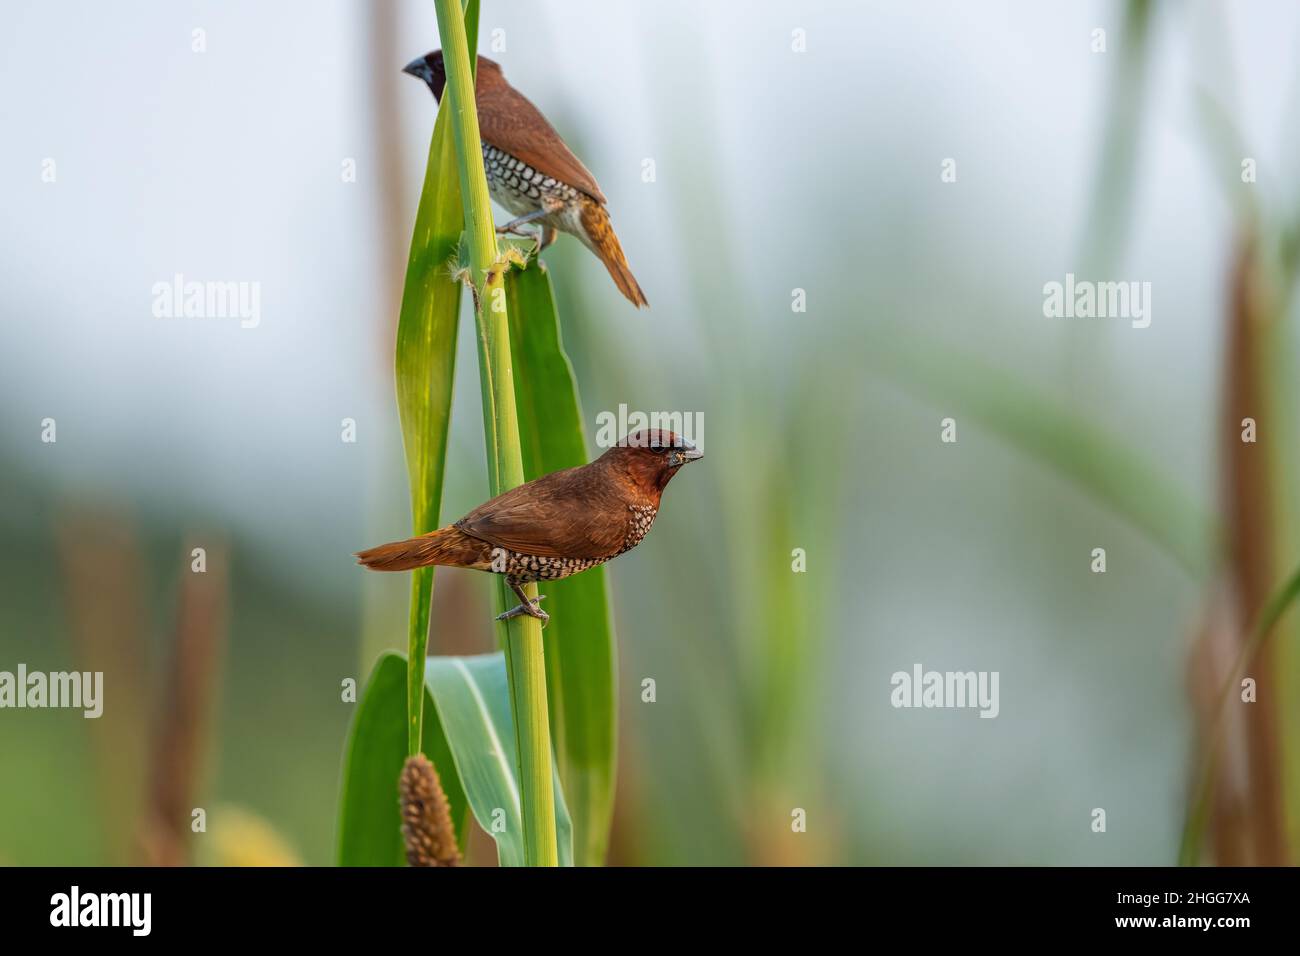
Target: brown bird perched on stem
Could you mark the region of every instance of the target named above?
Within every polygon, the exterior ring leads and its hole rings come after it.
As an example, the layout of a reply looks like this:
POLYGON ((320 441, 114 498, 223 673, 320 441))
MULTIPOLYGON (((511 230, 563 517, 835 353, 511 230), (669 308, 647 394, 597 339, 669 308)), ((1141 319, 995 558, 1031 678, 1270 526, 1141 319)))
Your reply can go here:
MULTIPOLYGON (((506 81, 498 63, 480 55, 477 59, 475 94, 486 176, 491 198, 517 217, 496 231, 516 233, 521 225, 540 222, 539 251, 555 239, 557 229, 575 236, 601 259, 620 291, 637 307, 649 305, 631 270, 606 211, 606 199, 589 170, 579 161, 538 109, 506 81)), ((439 102, 447 80, 441 50, 436 50, 409 63, 402 71, 423 80, 439 102)))
POLYGON ((525 614, 545 622, 550 618, 538 605, 543 596, 530 603, 522 587, 528 583, 560 579, 604 563, 638 545, 655 520, 664 488, 683 464, 702 458, 702 453, 670 430, 651 429, 634 432, 590 464, 553 472, 507 491, 479 506, 455 523, 421 536, 357 552, 359 563, 373 570, 398 571, 433 565, 462 567, 502 574, 522 603, 498 617, 498 621, 525 614))

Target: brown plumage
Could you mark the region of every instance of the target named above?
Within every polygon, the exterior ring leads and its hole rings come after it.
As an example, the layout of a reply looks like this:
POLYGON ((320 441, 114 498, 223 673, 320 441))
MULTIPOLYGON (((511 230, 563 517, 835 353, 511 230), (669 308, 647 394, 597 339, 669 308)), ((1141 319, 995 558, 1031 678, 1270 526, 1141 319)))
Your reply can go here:
POLYGON ((521 587, 527 583, 563 578, 612 559, 639 544, 655 520, 664 488, 682 465, 703 456, 691 444, 668 430, 651 429, 635 432, 590 464, 554 472, 509 490, 479 506, 453 524, 421 536, 368 549, 357 554, 359 563, 373 570, 398 571, 431 565, 454 566, 502 574, 523 603, 501 617, 527 614, 546 620, 548 616, 525 598, 521 587))
MULTIPOLYGON (((479 55, 477 62, 475 95, 488 187, 493 199, 517 217, 498 231, 512 231, 527 222, 541 223, 543 245, 548 244, 557 229, 577 237, 602 260, 620 291, 636 306, 649 305, 633 274, 606 211, 606 199, 591 173, 573 153, 538 109, 506 81, 498 63, 479 55)), ((408 64, 403 71, 424 80, 439 101, 447 80, 441 51, 434 51, 408 64)))

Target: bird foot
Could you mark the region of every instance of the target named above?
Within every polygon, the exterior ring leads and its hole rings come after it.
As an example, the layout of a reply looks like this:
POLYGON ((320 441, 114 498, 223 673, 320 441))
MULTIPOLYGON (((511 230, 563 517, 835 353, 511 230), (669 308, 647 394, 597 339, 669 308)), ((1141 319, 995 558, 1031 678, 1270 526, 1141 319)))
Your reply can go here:
POLYGON ((500 234, 512 234, 536 239, 539 243, 539 249, 555 239, 555 229, 544 222, 537 222, 561 211, 565 204, 554 199, 543 200, 541 207, 534 211, 518 217, 496 228, 496 232, 500 234), (531 223, 538 223, 538 232, 522 232, 519 227, 531 223), (549 231, 550 237, 546 237, 549 231))
POLYGON ((499 234, 503 234, 514 235, 527 238, 536 238, 538 235, 537 231, 521 229, 516 223, 512 222, 496 227, 495 231, 499 234))
POLYGON ((541 621, 543 627, 549 622, 549 615, 539 607, 540 601, 544 599, 546 595, 540 595, 526 603, 518 605, 496 617, 496 621, 506 621, 517 616, 528 616, 536 618, 541 621))
POLYGON ((537 256, 548 246, 556 240, 557 232, 553 227, 543 226, 535 230, 520 228, 513 223, 508 223, 496 228, 497 234, 518 236, 523 239, 532 240, 535 244, 535 248, 528 255, 537 256))

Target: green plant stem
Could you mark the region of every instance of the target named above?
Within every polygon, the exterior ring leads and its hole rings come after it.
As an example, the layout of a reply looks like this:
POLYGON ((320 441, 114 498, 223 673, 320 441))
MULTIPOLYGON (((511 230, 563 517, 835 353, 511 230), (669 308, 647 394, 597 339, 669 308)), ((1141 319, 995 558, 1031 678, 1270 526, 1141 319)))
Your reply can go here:
POLYGON ((433 568, 419 568, 412 573, 408 622, 407 728, 408 756, 413 756, 420 752, 423 729, 424 665, 428 642, 428 628, 432 596, 433 568))
MULTIPOLYGON (((515 406, 508 319, 503 283, 504 264, 498 264, 498 251, 483 161, 474 94, 473 73, 466 34, 458 0, 435 0, 447 80, 445 94, 454 133, 472 281, 476 290, 475 305, 481 384, 491 492, 497 494, 523 483, 524 475, 515 406)), ((539 621, 528 616, 511 619, 506 626, 505 649, 519 757, 520 796, 527 864, 553 866, 558 864, 551 749, 542 636, 539 621)), ((506 594, 503 580, 499 587, 499 604, 505 606, 506 594)), ((537 595, 532 584, 527 591, 530 598, 537 595)))

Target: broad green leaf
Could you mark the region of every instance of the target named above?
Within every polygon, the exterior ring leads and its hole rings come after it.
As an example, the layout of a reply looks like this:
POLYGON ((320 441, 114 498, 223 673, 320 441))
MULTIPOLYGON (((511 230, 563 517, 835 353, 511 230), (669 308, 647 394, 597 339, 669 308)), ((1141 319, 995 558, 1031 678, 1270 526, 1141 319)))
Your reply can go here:
MULTIPOLYGON (((396 866, 405 864, 397 782, 408 752, 404 724, 404 686, 407 670, 405 658, 389 651, 380 657, 358 703, 349 735, 343 767, 338 830, 337 861, 343 866, 396 866)), ((422 751, 435 766, 448 799, 462 852, 467 838, 467 799, 431 700, 427 691, 422 751)))
MULTIPOLYGON (((432 657, 427 660, 426 681, 455 766, 455 777, 463 784, 469 806, 480 826, 496 840, 500 866, 524 866, 525 852, 518 772, 518 756, 504 654, 499 653, 465 657, 432 657)), ((553 774, 556 833, 559 862, 561 866, 573 866, 573 839, 572 826, 558 775, 553 774)))
MULTIPOLYGON (((453 280, 445 265, 457 252, 463 221, 459 182, 455 175, 456 155, 447 110, 438 109, 406 272, 397 336, 395 377, 399 412, 410 487, 413 534, 424 534, 438 527, 452 397, 461 284, 453 280)), ((412 571, 410 612, 408 621, 407 748, 413 754, 420 738, 423 675, 421 666, 426 654, 434 569, 423 568, 412 571)), ((466 6, 466 28, 472 45, 477 32, 478 1, 472 0, 466 6)))
MULTIPOLYGON (((545 583, 546 606, 551 618, 545 632, 547 687, 553 741, 560 775, 574 821, 575 860, 580 865, 601 865, 605 858, 613 808, 616 745, 615 648, 604 568, 598 567, 563 580, 545 583)), ((579 402, 572 368, 563 348, 549 275, 539 264, 507 273, 506 286, 520 436, 526 479, 588 462, 579 402)))

